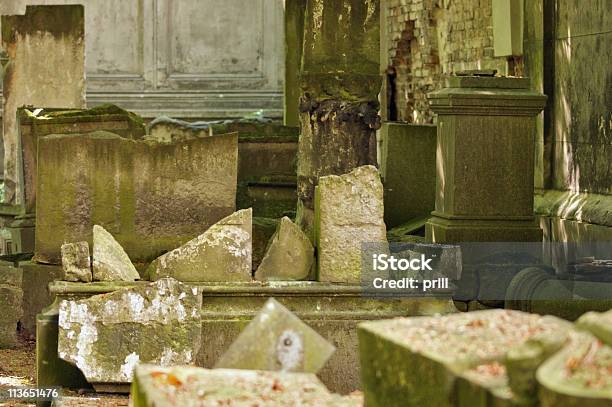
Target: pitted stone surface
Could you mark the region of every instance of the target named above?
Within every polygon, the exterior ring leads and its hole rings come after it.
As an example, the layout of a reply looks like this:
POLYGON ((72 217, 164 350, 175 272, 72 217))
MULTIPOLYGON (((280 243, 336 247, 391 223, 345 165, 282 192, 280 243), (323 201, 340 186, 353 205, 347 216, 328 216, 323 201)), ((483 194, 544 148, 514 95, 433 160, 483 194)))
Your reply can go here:
POLYGON ((215 368, 227 368, 295 372, 317 373, 336 350, 336 348, 277 301, 271 298, 266 303, 262 309, 243 331, 216 363, 215 368))
POLYGON ((252 263, 252 208, 238 211, 214 224, 204 233, 180 247, 165 254, 153 261, 147 270, 148 275, 151 280, 155 280, 168 276, 186 282, 209 281, 223 282, 234 281, 251 281, 252 263))
POLYGON ((71 243, 66 243, 61 246, 62 262, 62 266, 64 273, 64 280, 75 282, 92 282, 92 276, 90 256, 89 245, 85 240, 81 242, 71 243))
POLYGON ((279 280, 277 281, 298 280, 303 280, 308 278, 314 259, 314 249, 308 238, 297 225, 292 222, 288 217, 283 217, 280 222, 268 246, 267 251, 260 265, 255 274, 255 279, 262 281, 279 280))
POLYGON ((384 221, 383 186, 376 168, 370 165, 359 167, 347 174, 340 176, 326 176, 320 178, 315 201, 315 230, 318 253, 318 281, 353 283, 361 282, 362 243, 386 244, 386 229, 384 221))
POLYGON ((362 406, 362 401, 359 396, 342 396, 331 393, 314 374, 265 372, 244 370, 220 369, 211 370, 185 366, 166 368, 148 365, 140 365, 136 370, 131 395, 134 407, 168 407, 172 406, 193 407, 204 407, 225 405, 238 407, 269 406, 300 406, 335 407, 362 406))
POLYGON ((121 246, 108 231, 105 230, 102 226, 94 225, 93 230, 93 279, 97 281, 132 281, 140 279, 139 275, 127 254, 121 246))
POLYGON ((0 266, 0 348, 13 347, 17 344, 17 324, 23 314, 22 303, 23 294, 22 287, 22 270, 9 266, 0 266))
POLYGON ((202 302, 201 295, 197 289, 181 283, 173 279, 162 279, 156 282, 132 288, 121 289, 108 294, 97 295, 85 300, 64 300, 59 305, 59 326, 58 353, 61 358, 75 364, 83 373, 90 383, 125 383, 131 381, 134 367, 140 363, 156 363, 164 366, 193 363, 201 342, 201 323, 200 310, 202 302))

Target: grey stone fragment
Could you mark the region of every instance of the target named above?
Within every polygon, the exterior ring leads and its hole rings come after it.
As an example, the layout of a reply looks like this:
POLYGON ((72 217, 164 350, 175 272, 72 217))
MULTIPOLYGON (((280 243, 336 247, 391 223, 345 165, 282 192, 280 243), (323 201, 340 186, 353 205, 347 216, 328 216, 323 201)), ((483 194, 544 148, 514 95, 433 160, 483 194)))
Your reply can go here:
POLYGON ((292 222, 288 217, 283 217, 279 223, 275 233, 271 239, 265 256, 255 274, 255 279, 261 281, 278 280, 282 281, 291 280, 303 280, 308 278, 314 259, 314 249, 308 238, 297 225, 292 222))
POLYGON ((125 251, 109 232, 105 230, 102 226, 94 225, 93 230, 93 279, 97 281, 134 281, 140 279, 139 274, 125 251))
POLYGON ((251 281, 252 263, 252 208, 238 211, 214 224, 207 231, 183 245, 159 257, 151 263, 147 271, 149 278, 153 280, 168 276, 184 281, 194 282, 201 281, 214 281, 218 282, 237 281, 251 281))
POLYGON ((58 353, 61 358, 75 364, 83 373, 90 383, 126 383, 131 381, 134 367, 139 363, 153 363, 163 365, 190 364, 194 362, 201 343, 201 319, 200 314, 202 299, 198 289, 184 284, 172 279, 162 279, 156 282, 118 290, 108 294, 97 295, 84 300, 63 300, 59 306, 59 322, 58 353))
POLYGON ((22 303, 23 296, 22 285, 22 270, 9 266, 0 266, 0 348, 11 348, 17 345, 17 324, 23 314, 22 303))
POLYGON ((62 262, 62 266, 64 273, 64 280, 75 282, 91 282, 92 278, 89 245, 85 240, 81 242, 71 243, 66 243, 61 246, 62 262))
POLYGON ((278 302, 271 298, 216 363, 215 368, 230 368, 275 371, 317 373, 325 364, 336 348, 278 302))

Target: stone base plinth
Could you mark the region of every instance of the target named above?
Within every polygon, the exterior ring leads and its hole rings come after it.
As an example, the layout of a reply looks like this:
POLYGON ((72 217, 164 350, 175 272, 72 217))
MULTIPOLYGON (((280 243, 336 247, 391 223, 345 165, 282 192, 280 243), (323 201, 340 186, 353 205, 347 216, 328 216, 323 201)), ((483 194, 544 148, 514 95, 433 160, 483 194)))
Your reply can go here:
MULTIPOLYGON (((270 297, 274 297, 303 321, 336 346, 337 350, 318 375, 324 384, 333 392, 348 393, 360 387, 360 380, 357 333, 356 327, 359 322, 407 316, 432 315, 438 313, 450 313, 456 311, 450 299, 377 299, 363 297, 360 286, 311 282, 277 282, 270 284, 254 283, 204 284, 194 283, 201 291, 204 298, 202 310, 202 343, 196 362, 198 366, 211 368, 270 297)), ((64 374, 58 376, 56 368, 50 371, 44 366, 58 366, 62 362, 57 356, 57 306, 48 308, 38 319, 38 340, 47 342, 37 344, 38 383, 43 383, 47 386, 73 387, 83 385, 73 379, 81 377, 78 373, 63 369, 64 374)), ((50 285, 50 291, 56 295, 56 305, 63 299, 77 299, 110 292, 123 287, 136 286, 147 282, 123 283, 79 283, 55 282, 50 285)))
POLYGON ((437 243, 483 242, 537 242, 542 241, 542 230, 534 220, 485 220, 463 219, 448 219, 434 216, 426 222, 426 240, 437 243))

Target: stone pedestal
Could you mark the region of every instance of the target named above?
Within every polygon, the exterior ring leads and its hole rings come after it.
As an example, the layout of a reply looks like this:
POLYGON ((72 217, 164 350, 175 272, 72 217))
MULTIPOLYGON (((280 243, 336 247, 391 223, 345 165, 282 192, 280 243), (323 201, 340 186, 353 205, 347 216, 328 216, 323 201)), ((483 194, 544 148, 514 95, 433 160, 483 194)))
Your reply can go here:
POLYGON ((535 221, 533 212, 534 170, 534 138, 536 127, 536 117, 545 106, 546 96, 529 89, 529 78, 465 77, 448 77, 445 88, 428 95, 432 109, 438 116, 436 203, 433 216, 426 225, 427 240, 438 242, 513 241, 540 241, 543 233, 535 221))
POLYGON ((379 58, 379 1, 375 0, 368 3, 358 0, 307 0, 305 15, 302 63, 299 76, 301 91, 299 110, 301 130, 298 151, 297 185, 298 201, 296 221, 312 239, 314 189, 320 176, 345 174, 357 167, 365 165, 376 165, 376 142, 375 131, 380 125, 377 96, 380 89, 379 58))

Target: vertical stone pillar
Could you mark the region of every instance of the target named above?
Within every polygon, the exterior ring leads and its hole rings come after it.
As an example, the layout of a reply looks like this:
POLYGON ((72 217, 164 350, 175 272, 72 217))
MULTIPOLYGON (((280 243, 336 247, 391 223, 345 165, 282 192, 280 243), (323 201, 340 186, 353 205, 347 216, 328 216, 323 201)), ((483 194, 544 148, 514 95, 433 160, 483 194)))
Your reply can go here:
POLYGON ((285 71, 284 114, 284 125, 294 127, 299 126, 299 99, 300 95, 299 76, 302 54, 304 27, 304 17, 307 0, 285 0, 285 71))
POLYGON ((4 97, 3 122, 5 155, 4 164, 5 186, 5 203, 21 203, 20 172, 18 123, 16 117, 17 109, 25 105, 40 106, 50 108, 85 108, 85 74, 84 9, 82 5, 59 5, 57 6, 28 6, 24 16, 2 16, 2 45, 9 58, 9 62, 5 68, 3 86, 4 97))
POLYGON ((465 76, 448 78, 445 88, 428 95, 432 109, 438 116, 436 201, 435 210, 426 226, 427 239, 434 242, 521 241, 541 241, 542 232, 535 222, 533 213, 534 185, 534 138, 536 130, 536 118, 545 106, 546 95, 530 90, 529 78, 506 78, 465 76))
POLYGON ((302 61, 300 74, 301 94, 299 107, 301 132, 298 150, 298 197, 297 222, 312 239, 314 189, 320 176, 345 174, 357 167, 368 164, 376 165, 376 130, 380 125, 377 96, 381 86, 379 70, 379 0, 307 0, 302 61))

